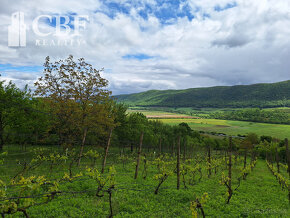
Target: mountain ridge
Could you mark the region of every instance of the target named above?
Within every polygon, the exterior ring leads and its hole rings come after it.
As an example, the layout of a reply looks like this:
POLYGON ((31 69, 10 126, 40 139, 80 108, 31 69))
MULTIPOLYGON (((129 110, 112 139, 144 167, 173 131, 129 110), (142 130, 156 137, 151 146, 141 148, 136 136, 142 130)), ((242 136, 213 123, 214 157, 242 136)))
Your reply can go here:
POLYGON ((244 107, 273 107, 290 106, 290 80, 274 83, 260 83, 248 85, 220 86, 209 87, 193 88, 178 90, 149 90, 144 92, 129 94, 115 96, 118 102, 122 102, 130 106, 175 107, 194 107, 198 108, 205 107, 212 107, 216 108, 229 107, 237 108, 244 107))

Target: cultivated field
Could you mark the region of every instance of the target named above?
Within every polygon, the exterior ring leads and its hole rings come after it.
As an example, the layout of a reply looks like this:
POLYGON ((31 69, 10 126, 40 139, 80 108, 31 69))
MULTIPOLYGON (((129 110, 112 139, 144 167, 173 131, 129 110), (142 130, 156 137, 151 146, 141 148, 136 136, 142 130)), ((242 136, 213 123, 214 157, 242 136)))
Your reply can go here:
POLYGON ((223 133, 229 135, 245 135, 249 133, 255 133, 260 136, 265 135, 276 137, 282 139, 286 138, 290 136, 290 125, 277 124, 255 123, 254 122, 236 121, 221 120, 213 119, 162 119, 162 122, 172 125, 178 124, 182 122, 185 122, 194 130, 209 132, 223 133))
MULTIPOLYGON (((137 109, 133 110, 128 110, 129 113, 134 112, 140 112, 149 117, 150 118, 154 119, 154 116, 160 117, 173 116, 169 119, 162 119, 161 121, 167 124, 173 125, 177 125, 183 122, 187 123, 193 130, 209 132, 223 133, 229 135, 245 135, 249 133, 255 133, 260 136, 265 135, 276 137, 282 139, 290 137, 290 125, 261 123, 241 121, 237 121, 223 120, 202 118, 200 119, 192 118, 179 119, 179 116, 185 117, 189 115, 184 113, 184 114, 169 112, 149 110, 144 110, 137 109), (175 117, 177 119, 171 119, 175 117)), ((217 111, 214 109, 208 109, 204 111, 204 115, 215 112, 217 111)), ((289 110, 286 108, 280 108, 280 110, 289 110)), ((195 115, 202 115, 202 111, 198 114, 197 112, 195 115)), ((179 110, 185 110, 183 107, 179 110)), ((220 111, 221 109, 216 110, 220 111)), ((162 108, 159 109, 162 110, 162 108)))

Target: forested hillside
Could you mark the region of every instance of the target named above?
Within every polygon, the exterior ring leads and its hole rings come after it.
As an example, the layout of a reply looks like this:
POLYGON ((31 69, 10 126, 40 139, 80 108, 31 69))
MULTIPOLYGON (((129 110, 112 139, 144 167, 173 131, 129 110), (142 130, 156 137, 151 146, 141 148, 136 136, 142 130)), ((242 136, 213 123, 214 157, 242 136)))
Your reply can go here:
POLYGON ((245 107, 264 107, 262 108, 273 107, 290 106, 290 81, 286 81, 277 83, 265 84, 242 85, 234 86, 222 86, 206 88, 194 88, 182 90, 152 90, 140 93, 114 96, 121 102, 123 102, 131 106, 154 106, 177 107, 196 107, 194 108, 209 107, 219 108, 226 107, 238 108, 245 107))

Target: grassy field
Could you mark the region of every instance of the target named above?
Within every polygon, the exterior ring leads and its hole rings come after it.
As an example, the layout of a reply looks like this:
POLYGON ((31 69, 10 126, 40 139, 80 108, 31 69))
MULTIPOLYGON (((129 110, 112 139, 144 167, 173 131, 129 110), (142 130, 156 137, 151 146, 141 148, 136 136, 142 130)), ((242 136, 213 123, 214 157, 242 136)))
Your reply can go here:
POLYGON ((183 116, 187 115, 194 116, 207 117, 212 113, 225 111, 232 110, 234 109, 219 109, 205 108, 201 109, 187 108, 178 108, 160 107, 156 107, 152 108, 148 107, 132 107, 128 109, 129 114, 130 113, 135 112, 141 112, 145 114, 146 115, 159 115, 163 114, 172 115, 183 115, 183 116))
POLYGON ((131 108, 127 110, 128 113, 139 112, 144 114, 145 115, 150 115, 148 116, 153 115, 184 115, 186 116, 187 114, 178 113, 170 112, 155 110, 138 109, 131 109, 131 108))
MULTIPOLYGON (((290 138, 290 125, 278 124, 259 123, 242 121, 237 121, 223 120, 202 118, 200 119, 174 119, 159 119, 164 123, 172 125, 177 125, 183 122, 187 123, 193 130, 209 132, 223 133, 229 135, 245 135, 249 133, 255 133, 260 136, 263 135, 267 135, 278 138, 282 139, 286 138, 290 138)), ((146 110, 146 109, 141 110, 140 108, 128 109, 128 113, 136 112, 140 112, 146 115, 173 115, 179 116, 182 115, 186 116, 190 113, 181 113, 162 111, 163 110, 168 110, 165 108, 160 108, 157 110, 150 109, 146 110)), ((202 112, 205 115, 211 113, 218 111, 214 109, 207 109, 202 112)), ((289 110, 289 108, 278 108, 281 110, 289 110)), ((179 111, 184 111, 184 108, 179 108, 179 111)), ((191 113, 198 116, 202 114, 195 113, 191 113)), ((217 109, 220 110, 228 110, 226 109, 217 109)), ((187 108, 188 112, 191 109, 187 108)))
MULTIPOLYGON (((161 114, 165 113, 166 114, 180 114, 185 115, 198 116, 204 118, 209 118, 212 114, 232 111, 241 110, 241 108, 200 108, 184 107, 175 108, 171 107, 130 107, 128 111, 129 113, 132 112, 142 112, 142 113, 150 115, 161 114)), ((288 107, 279 107, 275 108, 268 108, 262 109, 267 111, 278 110, 290 114, 290 108, 288 107)), ((242 108, 243 109, 252 109, 250 108, 242 108)))
POLYGON ((218 119, 162 119, 161 121, 168 124, 173 125, 180 124, 178 123, 185 122, 194 130, 209 132, 213 132, 222 133, 229 135, 245 135, 249 133, 255 133, 260 136, 263 135, 267 135, 275 137, 282 139, 290 137, 290 125, 274 124, 257 123, 240 121, 216 120, 218 119))
MULTIPOLYGON (((182 184, 180 190, 176 189, 176 174, 171 174, 161 187, 159 193, 155 195, 154 190, 158 182, 152 178, 158 173, 157 168, 152 162, 148 162, 148 171, 146 179, 143 178, 143 165, 140 166, 140 174, 137 180, 133 178, 135 167, 134 165, 136 153, 132 153, 126 152, 129 158, 124 166, 119 158, 119 153, 117 149, 113 149, 109 157, 108 165, 115 165, 116 171, 116 186, 112 196, 112 206, 114 217, 191 217, 190 202, 208 192, 209 200, 203 205, 206 217, 289 217, 290 209, 289 203, 287 197, 287 192, 282 190, 274 176, 269 171, 264 160, 258 160, 256 167, 249 175, 246 180, 243 180, 239 189, 235 192, 229 205, 225 204, 226 196, 226 190, 225 186, 219 184, 222 172, 227 172, 223 163, 215 176, 214 174, 209 178, 207 177, 205 168, 202 168, 203 177, 200 182, 196 181, 195 185, 188 185, 186 189, 182 184)), ((61 183, 59 189, 67 192, 71 191, 80 192, 77 194, 67 194, 61 195, 49 203, 44 205, 32 207, 26 211, 32 217, 108 217, 110 208, 108 201, 108 195, 105 193, 104 197, 96 197, 94 191, 81 193, 85 190, 96 190, 97 185, 95 180, 84 177, 82 179, 71 182, 67 182, 61 183)), ((20 151, 10 151, 4 163, 0 168, 0 179, 5 181, 14 176, 16 172, 20 170, 20 166, 16 164, 16 159, 21 160, 32 158, 32 153, 16 154, 20 151)), ((53 172, 49 174, 49 167, 44 165, 26 175, 44 175, 51 179, 61 178, 67 170, 67 163, 63 163, 55 166, 53 172)), ((233 166, 233 186, 237 186, 237 178, 242 161, 233 166)), ((85 173, 86 165, 90 166, 91 164, 88 160, 84 159, 80 168, 74 167, 74 173, 81 171, 85 173)), ((24 216, 20 212, 6 217, 22 217, 24 216)), ((154 153, 147 153, 148 160, 154 160, 154 153)), ((101 159, 99 157, 96 167, 100 170, 101 159)), ((13 187, 7 187, 8 192, 13 192, 13 187)), ((205 160, 202 155, 206 154, 200 153, 200 159, 205 160)), ((176 166, 172 164, 172 172, 176 166)), ((172 157, 174 161, 176 157, 172 157)))

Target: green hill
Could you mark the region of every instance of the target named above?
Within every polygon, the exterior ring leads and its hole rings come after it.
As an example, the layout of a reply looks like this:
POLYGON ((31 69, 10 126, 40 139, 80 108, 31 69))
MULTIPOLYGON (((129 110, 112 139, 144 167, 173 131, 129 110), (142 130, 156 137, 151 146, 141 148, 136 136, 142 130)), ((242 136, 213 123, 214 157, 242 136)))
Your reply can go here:
POLYGON ((182 90, 152 90, 139 93, 115 96, 119 102, 125 103, 131 106, 147 106, 170 107, 193 107, 198 108, 207 107, 216 108, 231 107, 235 108, 250 107, 273 107, 290 106, 290 80, 282 82, 265 84, 242 85, 232 86, 221 86, 205 88, 194 88, 182 90))

